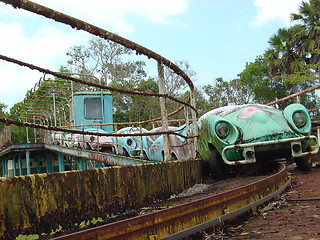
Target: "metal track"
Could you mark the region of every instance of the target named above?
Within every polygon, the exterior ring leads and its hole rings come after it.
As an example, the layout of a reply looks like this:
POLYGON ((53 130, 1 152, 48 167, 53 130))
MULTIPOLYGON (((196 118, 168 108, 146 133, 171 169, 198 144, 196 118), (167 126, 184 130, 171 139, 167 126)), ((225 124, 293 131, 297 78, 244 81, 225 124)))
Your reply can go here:
POLYGON ((285 190, 290 183, 290 180, 283 164, 281 164, 279 172, 271 176, 248 185, 241 187, 219 194, 176 206, 166 209, 113 223, 54 238, 55 239, 127 239, 180 239, 191 235, 195 233, 213 226, 235 217, 247 211, 272 199, 285 190))

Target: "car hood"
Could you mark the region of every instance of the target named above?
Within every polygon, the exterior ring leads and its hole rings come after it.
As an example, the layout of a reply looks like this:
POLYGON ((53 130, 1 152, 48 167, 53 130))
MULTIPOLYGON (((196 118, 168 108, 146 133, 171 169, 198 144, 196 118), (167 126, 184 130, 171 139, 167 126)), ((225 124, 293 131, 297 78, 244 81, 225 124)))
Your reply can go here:
POLYGON ((283 115, 282 111, 275 109, 267 108, 263 108, 256 106, 248 106, 239 109, 224 116, 224 118, 231 122, 237 127, 240 132, 241 138, 241 143, 247 142, 264 141, 295 137, 300 136, 300 135, 294 132, 283 115))

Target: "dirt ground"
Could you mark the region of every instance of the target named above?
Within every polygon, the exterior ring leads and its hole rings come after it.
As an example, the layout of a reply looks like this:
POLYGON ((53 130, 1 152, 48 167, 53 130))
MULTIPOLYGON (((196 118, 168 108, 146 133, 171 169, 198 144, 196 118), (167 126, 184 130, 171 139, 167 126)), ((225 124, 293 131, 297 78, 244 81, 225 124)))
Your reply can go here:
POLYGON ((271 239, 276 240, 280 239, 297 240, 303 240, 320 239, 320 167, 312 169, 310 173, 303 173, 295 169, 291 170, 292 181, 291 188, 277 200, 260 209, 258 213, 248 219, 243 224, 226 229, 223 231, 207 237, 207 239, 228 239, 232 240, 253 239, 271 239))

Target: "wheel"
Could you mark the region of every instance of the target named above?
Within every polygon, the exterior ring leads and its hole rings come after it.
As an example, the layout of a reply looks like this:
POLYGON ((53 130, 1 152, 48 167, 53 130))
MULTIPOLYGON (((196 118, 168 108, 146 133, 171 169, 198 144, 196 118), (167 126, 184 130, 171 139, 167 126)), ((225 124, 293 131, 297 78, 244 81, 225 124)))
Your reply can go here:
POLYGON ((123 155, 127 157, 130 157, 128 152, 124 147, 123 149, 123 155))
POLYGON ((208 165, 209 169, 209 172, 215 180, 221 180, 227 178, 229 174, 228 175, 228 170, 226 165, 223 161, 221 156, 216 149, 215 149, 210 152, 210 153, 208 165))
POLYGON ((171 159, 172 160, 178 160, 176 155, 173 153, 172 152, 171 159))
POLYGON ((90 147, 89 143, 86 142, 85 145, 85 149, 90 150, 94 150, 90 147))
POLYGON ((307 156, 309 157, 302 157, 295 159, 295 163, 296 163, 298 169, 302 171, 308 172, 311 171, 312 166, 311 157, 312 156, 307 156))
POLYGON ((149 160, 147 155, 143 150, 143 159, 145 160, 149 160))

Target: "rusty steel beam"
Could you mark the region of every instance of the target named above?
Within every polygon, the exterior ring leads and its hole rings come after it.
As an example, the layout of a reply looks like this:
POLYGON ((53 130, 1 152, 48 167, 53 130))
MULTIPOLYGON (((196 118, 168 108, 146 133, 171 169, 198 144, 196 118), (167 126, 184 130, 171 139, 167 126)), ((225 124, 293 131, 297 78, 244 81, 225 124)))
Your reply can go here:
MULTIPOLYGON (((64 93, 65 95, 65 92, 61 91, 59 91, 53 90, 49 92, 45 90, 37 90, 37 92, 51 93, 64 93)), ((48 97, 47 95, 46 97, 48 97)))
POLYGON ((29 68, 33 70, 36 70, 40 72, 49 74, 56 77, 64 79, 83 84, 89 86, 93 86, 98 88, 116 92, 127 94, 139 95, 144 96, 160 97, 164 97, 179 103, 187 106, 194 110, 196 112, 197 112, 196 108, 190 104, 186 102, 180 100, 167 94, 160 94, 144 92, 137 91, 133 91, 111 87, 95 83, 89 82, 76 78, 72 77, 46 69, 15 59, 2 55, 0 55, 0 59, 17 64, 21 66, 24 66, 29 68))
POLYGON ((180 239, 218 224, 222 222, 222 219, 227 220, 241 214, 239 210, 248 211, 247 206, 253 208, 256 202, 262 204, 263 200, 268 201, 274 197, 286 188, 290 182, 290 180, 283 164, 279 172, 271 176, 248 185, 231 190, 224 193, 218 194, 194 201, 166 209, 113 223, 53 238, 57 240, 75 239, 80 240, 85 240, 89 239, 93 240, 108 239, 126 240, 143 239, 180 239))
POLYGON ((304 90, 290 95, 274 101, 268 103, 265 105, 273 105, 275 104, 289 99, 303 94, 309 92, 313 91, 320 88, 320 84, 318 84, 314 86, 306 89, 304 90))
POLYGON ((43 150, 45 145, 42 143, 25 143, 23 144, 12 144, 6 147, 1 149, 0 152, 0 156, 3 156, 11 152, 24 152, 28 150, 28 151, 32 151, 43 150))
POLYGON ((104 136, 116 136, 120 137, 125 136, 149 136, 161 134, 172 134, 177 135, 184 138, 193 138, 196 136, 185 136, 179 133, 172 131, 164 131, 153 133, 126 133, 121 134, 109 133, 94 132, 82 131, 70 129, 68 129, 60 127, 49 126, 45 125, 26 122, 19 121, 7 118, 1 118, 0 116, 0 122, 5 123, 3 124, 8 125, 12 124, 18 126, 22 126, 26 127, 37 128, 47 130, 58 131, 72 133, 89 135, 104 136))
POLYGON ((48 144, 44 144, 44 148, 53 151, 65 154, 65 155, 88 159, 108 164, 109 165, 132 165, 137 164, 152 163, 152 161, 150 161, 134 158, 127 157, 110 153, 93 151, 89 150, 81 149, 77 149, 62 147, 55 145, 48 144))
POLYGON ((28 0, 0 0, 1 1, 7 4, 9 4, 15 8, 20 8, 54 20, 68 25, 73 28, 78 30, 82 30, 105 39, 107 39, 117 43, 125 47, 135 51, 139 54, 142 54, 157 61, 158 62, 163 64, 174 71, 177 74, 183 78, 189 86, 191 90, 195 88, 189 76, 185 72, 172 62, 151 50, 144 47, 138 44, 120 36, 93 25, 89 23, 83 21, 46 7, 28 0))

